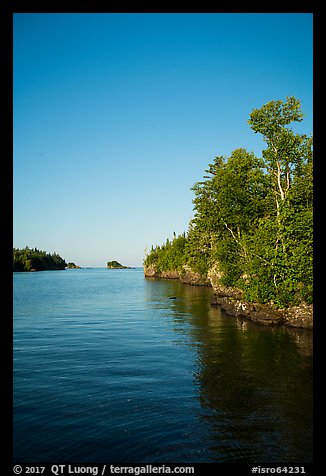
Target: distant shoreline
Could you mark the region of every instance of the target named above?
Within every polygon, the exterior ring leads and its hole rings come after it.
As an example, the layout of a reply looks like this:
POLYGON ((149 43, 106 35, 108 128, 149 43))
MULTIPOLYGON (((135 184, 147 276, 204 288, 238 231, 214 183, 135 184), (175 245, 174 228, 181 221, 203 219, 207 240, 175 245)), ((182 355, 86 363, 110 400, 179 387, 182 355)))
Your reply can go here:
POLYGON ((74 270, 79 269, 79 270, 100 269, 106 270, 109 269, 128 269, 132 270, 137 269, 142 270, 145 268, 142 266, 134 266, 130 267, 128 266, 121 268, 109 268, 105 266, 82 266, 74 268, 54 269, 46 269, 40 270, 34 269, 23 271, 21 271, 13 270, 13 273, 29 273, 33 272, 52 271, 59 271, 74 270))

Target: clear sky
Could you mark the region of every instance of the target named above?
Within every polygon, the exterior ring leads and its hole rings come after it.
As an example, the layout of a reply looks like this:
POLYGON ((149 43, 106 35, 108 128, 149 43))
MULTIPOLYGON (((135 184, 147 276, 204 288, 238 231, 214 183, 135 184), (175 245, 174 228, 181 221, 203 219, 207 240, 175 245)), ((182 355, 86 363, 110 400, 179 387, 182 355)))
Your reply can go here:
POLYGON ((128 266, 141 266, 145 250, 187 230, 193 211, 191 186, 202 178, 208 165, 216 155, 228 156, 241 146, 260 157, 265 143, 250 128, 247 122, 251 111, 270 101, 294 96, 301 101, 306 118, 296 129, 301 133, 312 134, 312 14, 306 13, 207 13, 125 13, 55 14, 16 13, 14 20, 14 246, 20 248, 28 246, 59 253, 66 260, 84 266, 105 266, 108 260, 117 260, 128 266))

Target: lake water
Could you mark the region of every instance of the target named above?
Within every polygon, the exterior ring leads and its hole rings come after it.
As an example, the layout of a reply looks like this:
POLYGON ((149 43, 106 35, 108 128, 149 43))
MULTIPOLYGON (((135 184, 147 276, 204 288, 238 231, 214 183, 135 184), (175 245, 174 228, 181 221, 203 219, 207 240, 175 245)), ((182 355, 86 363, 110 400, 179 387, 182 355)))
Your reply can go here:
POLYGON ((263 327, 225 315, 217 308, 210 308, 211 288, 188 286, 174 280, 144 279, 142 270, 73 269, 62 271, 47 271, 32 273, 14 273, 14 460, 18 463, 144 463, 226 463, 230 462, 305 463, 312 462, 312 331, 263 327))

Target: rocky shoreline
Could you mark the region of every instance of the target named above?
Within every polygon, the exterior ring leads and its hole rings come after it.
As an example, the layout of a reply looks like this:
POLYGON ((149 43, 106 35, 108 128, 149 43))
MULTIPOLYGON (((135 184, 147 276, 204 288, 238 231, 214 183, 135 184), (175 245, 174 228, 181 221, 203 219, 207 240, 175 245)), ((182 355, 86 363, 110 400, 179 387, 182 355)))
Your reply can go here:
POLYGON ((275 326, 284 325, 290 327, 313 329, 313 305, 302 304, 284 309, 278 309, 270 304, 251 303, 243 299, 239 296, 236 297, 220 293, 215 292, 211 304, 213 306, 220 306, 227 314, 246 319, 261 325, 275 326))
POLYGON ((193 285, 209 286, 213 288, 214 294, 211 302, 211 306, 216 307, 218 306, 229 315, 249 320, 259 325, 276 326, 283 325, 289 327, 301 328, 313 330, 313 305, 302 304, 284 309, 279 309, 271 304, 265 304, 253 303, 243 299, 241 291, 237 289, 229 288, 219 285, 216 279, 216 273, 209 273, 206 280, 199 274, 194 272, 189 268, 185 268, 182 274, 175 270, 170 271, 158 272, 153 265, 152 267, 143 268, 145 277, 153 278, 174 279, 179 279, 181 283, 193 285))

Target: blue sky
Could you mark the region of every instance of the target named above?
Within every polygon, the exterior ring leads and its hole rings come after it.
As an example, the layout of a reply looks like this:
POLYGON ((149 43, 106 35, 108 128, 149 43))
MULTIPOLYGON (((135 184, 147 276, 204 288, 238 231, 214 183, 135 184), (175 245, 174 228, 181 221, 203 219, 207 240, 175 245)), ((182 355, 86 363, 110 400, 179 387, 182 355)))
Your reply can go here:
POLYGON ((142 266, 144 250, 188 229, 193 210, 191 186, 202 178, 208 165, 216 155, 229 156, 233 150, 242 147, 260 156, 265 143, 250 128, 247 122, 251 111, 272 100, 283 100, 292 95, 301 100, 306 119, 295 128, 301 133, 312 134, 312 14, 236 13, 170 13, 31 14, 14 14, 14 247, 28 246, 59 253, 67 261, 73 261, 82 266, 105 266, 107 261, 115 259, 129 266, 142 266))

